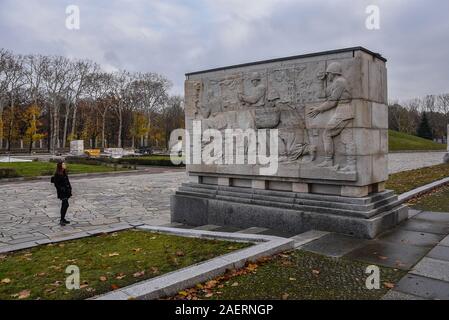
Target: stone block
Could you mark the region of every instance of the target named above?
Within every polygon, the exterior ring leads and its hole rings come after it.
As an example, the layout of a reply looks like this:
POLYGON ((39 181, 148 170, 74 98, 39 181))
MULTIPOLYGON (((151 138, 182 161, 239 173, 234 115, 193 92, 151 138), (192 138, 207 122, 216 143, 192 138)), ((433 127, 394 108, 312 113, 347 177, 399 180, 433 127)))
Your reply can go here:
POLYGON ((401 292, 424 298, 425 299, 449 300, 449 282, 447 282, 417 275, 414 275, 409 273, 400 280, 395 289, 401 292))
POLYGON ((268 188, 268 184, 266 180, 258 180, 254 179, 253 178, 251 187, 254 189, 266 189, 268 188))
POLYGON ((352 127, 357 128, 371 128, 372 126, 372 118, 373 114, 372 107, 372 103, 366 100, 358 99, 353 99, 352 103, 354 110, 356 110, 354 119, 353 120, 351 124, 352 127))
POLYGON ((310 185, 306 183, 292 183, 292 191, 294 192, 305 193, 309 193, 310 191, 310 185))
POLYGON ((369 187, 367 186, 360 186, 362 187, 356 186, 342 186, 341 189, 341 196, 348 197, 364 197, 368 195, 369 193, 369 187))
POLYGON ((217 181, 217 184, 220 185, 225 186, 229 186, 231 185, 230 178, 226 177, 219 177, 217 181))
POLYGON ((447 282, 449 282, 449 261, 438 260, 436 259, 424 257, 412 270, 411 273, 413 274, 435 279, 447 282))
POLYGON ((373 102, 372 105, 372 128, 383 129, 388 129, 388 108, 386 104, 382 104, 373 102))
POLYGON ((383 154, 377 154, 379 155, 374 155, 372 158, 373 162, 372 181, 373 183, 378 182, 382 182, 388 180, 388 156, 383 154))
POLYGON ((380 153, 381 147, 381 141, 380 130, 376 129, 354 128, 353 131, 354 141, 356 148, 356 154, 362 156, 368 155, 372 155, 380 153))
MULTIPOLYGON (((383 193, 388 175, 387 153, 388 149, 387 72, 384 58, 363 48, 351 48, 342 50, 258 62, 191 73, 187 75, 185 86, 186 114, 186 127, 192 133, 193 128, 214 129, 224 134, 227 129, 252 130, 258 134, 275 128, 278 133, 278 153, 273 172, 267 173, 262 170, 267 164, 257 163, 234 164, 221 161, 235 159, 234 150, 244 151, 247 156, 253 156, 254 149, 249 145, 234 145, 234 141, 224 141, 224 155, 211 163, 198 163, 187 165, 187 171, 198 176, 192 182, 216 188, 203 192, 192 186, 182 188, 172 199, 172 220, 193 225, 211 224, 242 228, 257 227, 290 232, 303 232, 313 228, 357 235, 369 238, 395 225, 409 216, 393 197, 380 200, 369 206, 369 193, 383 193), (322 195, 322 200, 301 199, 302 195, 322 195), (355 199, 367 202, 364 208, 357 207, 355 199), (275 192, 290 193, 293 197, 276 196, 275 192), (274 194, 265 197, 262 193, 269 190, 274 194), (334 197, 330 205, 323 197, 334 197), (201 125, 195 126, 194 121, 201 121, 201 125)), ((200 140, 197 145, 202 144, 206 151, 213 144, 200 140)), ((259 137, 256 149, 264 146, 259 137)))

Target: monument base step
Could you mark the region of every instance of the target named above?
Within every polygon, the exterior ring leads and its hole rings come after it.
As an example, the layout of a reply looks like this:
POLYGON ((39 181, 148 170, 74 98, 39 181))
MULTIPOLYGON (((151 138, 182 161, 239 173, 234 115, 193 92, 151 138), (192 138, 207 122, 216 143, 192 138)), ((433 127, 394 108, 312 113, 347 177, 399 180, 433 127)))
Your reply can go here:
MULTIPOLYGON (((354 203, 350 207, 351 198, 335 197, 313 195, 313 203, 304 203, 305 199, 301 199, 304 195, 292 192, 284 193, 284 199, 280 194, 276 194, 277 200, 273 197, 268 201, 262 201, 253 197, 248 189, 234 187, 230 196, 228 187, 199 187, 192 191, 192 186, 184 187, 171 197, 171 221, 195 226, 212 225, 227 226, 241 228, 260 227, 298 234, 312 229, 346 234, 361 238, 373 239, 379 234, 393 227, 408 218, 408 208, 400 203, 389 191, 370 195, 369 197, 361 199, 354 199, 354 203), (363 212, 363 208, 371 213, 365 216, 363 212), (292 203, 286 207, 286 203, 289 197, 292 203), (223 196, 224 192, 228 192, 227 196, 223 196), (240 197, 236 195, 241 191, 240 197)), ((263 196, 257 189, 257 196, 263 196)), ((304 196, 310 198, 310 194, 304 196)))

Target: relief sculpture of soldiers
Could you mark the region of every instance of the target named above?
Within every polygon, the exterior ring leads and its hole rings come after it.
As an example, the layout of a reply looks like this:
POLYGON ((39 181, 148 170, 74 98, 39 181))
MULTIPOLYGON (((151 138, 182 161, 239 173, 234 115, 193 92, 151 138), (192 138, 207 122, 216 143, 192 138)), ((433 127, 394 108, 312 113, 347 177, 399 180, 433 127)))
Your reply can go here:
POLYGON ((355 148, 351 123, 354 116, 351 87, 345 76, 342 64, 336 61, 290 65, 283 68, 270 68, 232 73, 223 78, 213 77, 195 81, 195 118, 202 121, 203 129, 216 129, 222 131, 228 128, 255 129, 279 129, 279 161, 286 167, 314 168, 338 173, 340 178, 348 174, 354 177, 356 170, 355 148), (318 124, 322 115, 332 114, 323 126, 318 124), (336 160, 336 153, 343 157, 336 160), (342 147, 337 148, 336 144, 342 147))
POLYGON ((352 140, 352 131, 346 128, 354 117, 354 112, 351 103, 352 97, 348 82, 343 75, 341 64, 337 62, 333 62, 327 67, 325 75, 318 75, 321 80, 327 82, 326 93, 326 100, 321 105, 309 109, 308 116, 314 118, 329 110, 335 109, 335 113, 327 124, 323 135, 323 139, 325 154, 325 160, 316 166, 320 167, 330 167, 336 170, 340 170, 344 172, 354 172, 356 163, 354 155, 354 144, 352 140), (346 150, 346 163, 343 168, 339 168, 339 164, 335 165, 333 161, 335 152, 334 145, 335 137, 345 133, 346 139, 343 139, 346 150))

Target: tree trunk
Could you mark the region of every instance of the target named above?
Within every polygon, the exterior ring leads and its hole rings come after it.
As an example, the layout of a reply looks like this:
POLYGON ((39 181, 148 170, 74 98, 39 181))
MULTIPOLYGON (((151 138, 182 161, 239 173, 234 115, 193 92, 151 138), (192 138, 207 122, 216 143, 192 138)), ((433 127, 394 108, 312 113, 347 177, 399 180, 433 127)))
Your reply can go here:
POLYGON ((102 136, 102 143, 101 143, 103 150, 106 146, 105 145, 105 123, 106 119, 107 107, 104 111, 104 113, 102 115, 102 133, 101 138, 102 136))
POLYGON ((72 124, 71 131, 71 138, 74 139, 75 139, 76 127, 76 120, 77 108, 77 104, 75 100, 73 108, 72 124))
POLYGON ((48 107, 48 126, 47 143, 47 150, 49 154, 51 151, 51 139, 53 130, 52 125, 53 125, 52 118, 51 108, 49 104, 48 107))
POLYGON ((147 129, 148 129, 145 136, 145 142, 146 140, 145 146, 148 146, 149 144, 149 137, 151 125, 151 115, 148 115, 148 125, 147 129))
POLYGON ((122 111, 120 107, 119 110, 119 125, 118 136, 118 140, 117 147, 120 148, 122 147, 122 130, 123 122, 122 111))
POLYGON ((14 95, 11 91, 11 96, 10 113, 11 113, 10 118, 11 118, 10 120, 8 136, 8 151, 11 151, 11 144, 12 134, 14 122, 14 95))
POLYGON ((0 99, 0 151, 3 147, 3 132, 4 134, 3 127, 3 100, 0 99))
POLYGON ((57 145, 59 138, 59 108, 56 102, 57 101, 54 101, 53 110, 53 128, 51 145, 51 151, 54 155, 56 153, 57 145))
POLYGON ((66 110, 64 124, 63 141, 63 148, 67 147, 66 146, 67 137, 68 125, 68 120, 70 109, 70 105, 69 103, 66 107, 66 110))

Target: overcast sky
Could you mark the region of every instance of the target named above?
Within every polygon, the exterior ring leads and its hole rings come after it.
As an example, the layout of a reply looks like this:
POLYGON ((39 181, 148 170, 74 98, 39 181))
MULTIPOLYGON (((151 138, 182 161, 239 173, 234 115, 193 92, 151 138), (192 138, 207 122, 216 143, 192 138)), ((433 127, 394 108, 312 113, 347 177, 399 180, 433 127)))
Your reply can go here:
POLYGON ((273 58, 355 46, 363 46, 386 57, 388 61, 390 99, 405 99, 428 94, 449 92, 449 0, 357 0, 136 0, 0 0, 0 46, 20 54, 34 53, 62 55, 75 58, 88 58, 99 63, 107 70, 127 69, 131 71, 151 71, 163 74, 173 82, 172 93, 183 94, 184 73, 210 68, 273 58), (377 5, 380 10, 380 30, 368 30, 364 24, 368 15, 365 11, 368 5, 377 5), (80 10, 80 30, 70 30, 66 28, 66 9, 67 5, 77 5, 80 10))

